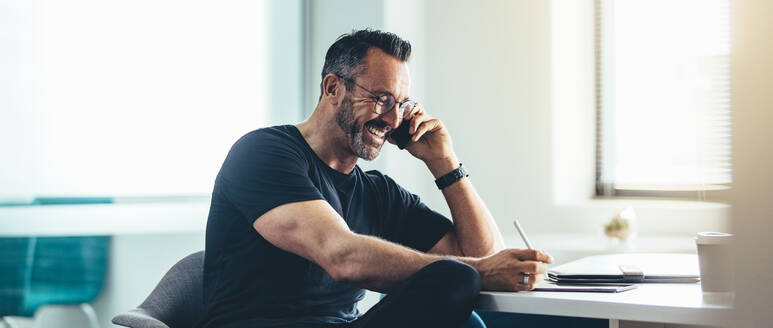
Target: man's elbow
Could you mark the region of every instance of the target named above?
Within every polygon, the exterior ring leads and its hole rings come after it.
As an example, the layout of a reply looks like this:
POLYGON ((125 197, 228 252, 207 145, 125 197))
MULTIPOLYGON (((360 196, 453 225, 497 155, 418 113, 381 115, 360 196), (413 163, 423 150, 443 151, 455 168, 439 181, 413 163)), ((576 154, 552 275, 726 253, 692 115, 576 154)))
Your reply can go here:
POLYGON ((324 259, 322 259, 320 264, 331 277, 333 279, 338 282, 356 282, 362 280, 364 277, 359 260, 358 248, 349 242, 341 242, 333 245, 325 252, 324 259))
POLYGON ((498 252, 505 248, 504 247, 496 244, 489 245, 475 245, 472 247, 460 247, 462 250, 463 256, 483 258, 483 257, 487 257, 497 253, 498 252))
POLYGON ((359 273, 359 271, 345 265, 336 265, 326 270, 333 280, 344 283, 354 283, 359 281, 363 279, 363 275, 359 273))

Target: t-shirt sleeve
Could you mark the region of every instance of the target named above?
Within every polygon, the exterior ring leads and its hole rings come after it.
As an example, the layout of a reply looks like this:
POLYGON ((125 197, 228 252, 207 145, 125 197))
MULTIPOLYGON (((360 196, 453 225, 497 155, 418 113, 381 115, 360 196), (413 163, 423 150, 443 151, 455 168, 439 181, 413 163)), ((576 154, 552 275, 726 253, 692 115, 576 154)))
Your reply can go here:
POLYGON ((384 176, 387 186, 387 194, 391 201, 390 218, 385 218, 388 222, 384 237, 389 240, 426 253, 449 231, 453 228, 453 223, 445 216, 431 209, 421 201, 420 197, 407 191, 387 176, 384 176))
POLYGON ((244 215, 246 220, 251 224, 262 215, 272 209, 284 204, 324 198, 308 177, 308 163, 305 159, 300 147, 287 137, 276 131, 257 130, 246 135, 237 141, 231 149, 225 160, 217 179, 230 202, 244 215))

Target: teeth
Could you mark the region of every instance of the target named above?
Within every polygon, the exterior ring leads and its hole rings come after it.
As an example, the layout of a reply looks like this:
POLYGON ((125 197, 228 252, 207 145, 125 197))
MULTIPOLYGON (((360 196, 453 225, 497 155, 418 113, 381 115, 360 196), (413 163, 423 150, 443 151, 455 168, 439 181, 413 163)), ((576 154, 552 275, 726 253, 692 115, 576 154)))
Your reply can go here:
POLYGON ((379 129, 373 126, 368 126, 367 129, 371 133, 380 137, 384 137, 387 131, 385 130, 387 129, 379 129))

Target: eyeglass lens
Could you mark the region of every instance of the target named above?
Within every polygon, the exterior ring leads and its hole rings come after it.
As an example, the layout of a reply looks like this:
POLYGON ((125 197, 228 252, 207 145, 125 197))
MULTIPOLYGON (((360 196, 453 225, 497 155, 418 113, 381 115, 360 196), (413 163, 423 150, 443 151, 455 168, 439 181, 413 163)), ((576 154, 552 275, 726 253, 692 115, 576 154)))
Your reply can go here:
MULTIPOLYGON (((376 112, 380 114, 386 113, 394 109, 396 102, 395 98, 391 95, 383 95, 379 100, 376 105, 376 112)), ((414 108, 415 102, 411 100, 409 100, 400 104, 400 109, 402 112, 402 118, 405 119, 410 115, 414 108)))

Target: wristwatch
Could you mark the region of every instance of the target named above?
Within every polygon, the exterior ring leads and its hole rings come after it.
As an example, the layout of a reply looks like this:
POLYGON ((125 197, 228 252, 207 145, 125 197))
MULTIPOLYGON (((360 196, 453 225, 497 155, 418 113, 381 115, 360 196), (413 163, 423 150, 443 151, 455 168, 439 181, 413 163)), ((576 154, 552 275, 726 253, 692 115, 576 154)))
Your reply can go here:
POLYGON ((447 174, 444 175, 436 179, 435 182, 439 190, 441 190, 449 186, 464 177, 468 177, 469 175, 463 167, 461 162, 459 168, 456 169, 447 174))

